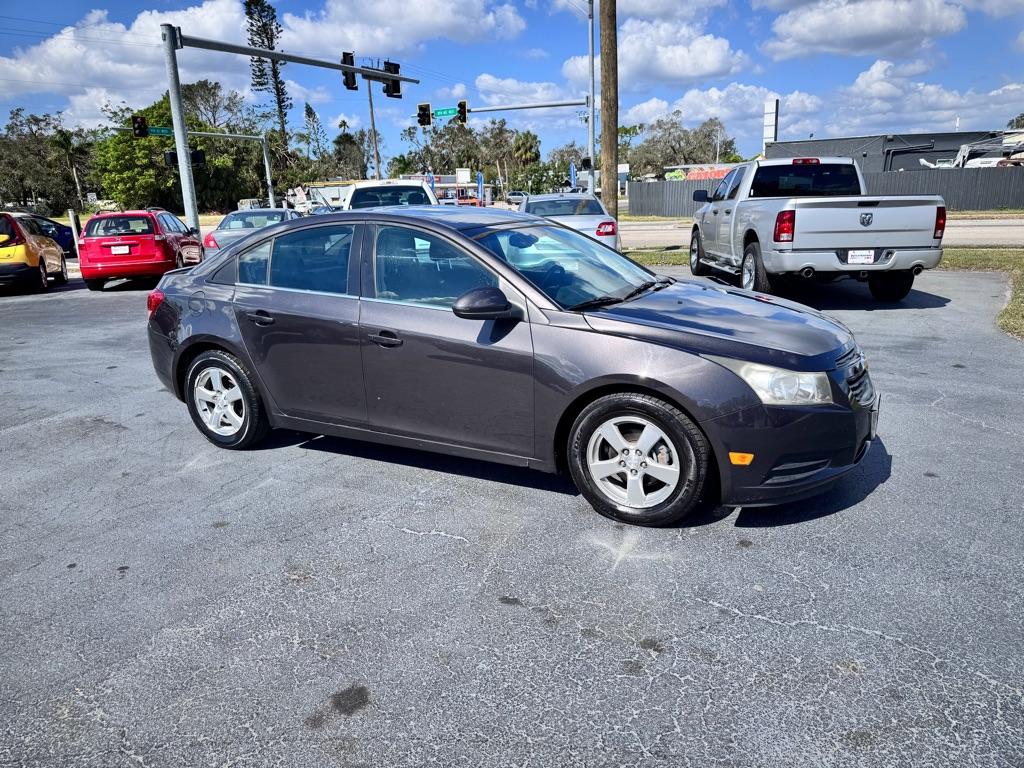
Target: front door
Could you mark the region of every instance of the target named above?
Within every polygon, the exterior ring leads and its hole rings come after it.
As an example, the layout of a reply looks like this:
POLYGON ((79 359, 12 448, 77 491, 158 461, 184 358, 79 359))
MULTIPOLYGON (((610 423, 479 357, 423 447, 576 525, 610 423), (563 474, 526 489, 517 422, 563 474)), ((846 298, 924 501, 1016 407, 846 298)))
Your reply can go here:
POLYGON ((349 261, 360 225, 331 224, 288 232, 259 244, 238 255, 238 278, 233 309, 247 350, 262 381, 280 410, 288 416, 341 424, 365 426, 366 413, 358 329, 359 302, 355 279, 350 282, 350 273, 358 274, 349 261))
POLYGON ((534 456, 533 417, 533 352, 530 325, 525 321, 480 321, 459 318, 450 310, 456 299, 471 288, 498 284, 512 300, 523 300, 513 290, 456 243, 444 237, 412 227, 379 225, 363 252, 372 252, 372 271, 367 269, 360 321, 368 414, 371 426, 380 431, 524 457, 534 456))

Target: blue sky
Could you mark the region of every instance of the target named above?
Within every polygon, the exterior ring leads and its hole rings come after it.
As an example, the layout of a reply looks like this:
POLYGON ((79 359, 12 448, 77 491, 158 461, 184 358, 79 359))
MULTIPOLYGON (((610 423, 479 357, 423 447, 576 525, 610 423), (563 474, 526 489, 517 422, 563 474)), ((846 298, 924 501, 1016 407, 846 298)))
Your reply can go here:
MULTIPOLYGON (((781 138, 922 130, 952 130, 959 116, 961 129, 1001 129, 1009 118, 1024 111, 1024 0, 662 0, 619 0, 620 124, 648 122, 677 109, 688 126, 718 115, 747 156, 759 151, 764 99, 780 97, 781 138)), ((282 49, 334 60, 342 50, 355 50, 359 63, 390 57, 421 84, 406 86, 404 100, 385 99, 377 87, 375 102, 386 157, 404 150, 399 134, 421 100, 448 107, 463 97, 473 106, 575 98, 587 93, 585 0, 375 0, 371 2, 281 0, 275 4, 285 29, 282 49)), ((68 124, 97 124, 104 100, 140 106, 155 100, 166 86, 158 29, 161 23, 179 24, 187 34, 244 43, 242 0, 128 2, 124 0, 66 0, 34 15, 27 3, 0 0, 0 110, 23 106, 34 111, 62 111, 68 124)), ((366 90, 344 91, 337 73, 290 64, 284 69, 296 104, 290 122, 300 128, 303 102, 309 101, 329 126, 344 116, 352 126, 367 126, 366 90)), ((545 152, 572 139, 585 143, 586 129, 572 108, 504 114, 512 125, 536 130, 545 152)), ((248 91, 248 61, 237 56, 187 49, 178 53, 185 81, 207 77, 244 92, 248 91)))

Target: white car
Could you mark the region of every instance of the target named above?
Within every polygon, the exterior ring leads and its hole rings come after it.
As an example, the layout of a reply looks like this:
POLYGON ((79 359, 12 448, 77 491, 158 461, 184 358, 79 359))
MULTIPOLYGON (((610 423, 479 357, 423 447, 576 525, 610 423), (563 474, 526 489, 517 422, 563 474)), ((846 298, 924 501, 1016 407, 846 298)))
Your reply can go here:
POLYGON ((511 191, 506 194, 506 201, 510 204, 518 206, 528 197, 527 193, 520 191, 511 191))
POLYGON ((349 210, 365 208, 423 205, 438 205, 438 200, 434 193, 425 182, 399 179, 356 181, 343 188, 339 202, 333 206, 337 210, 349 210))
POLYGON ((578 231, 603 243, 617 251, 621 249, 616 219, 610 215, 600 200, 593 195, 578 193, 556 193, 550 194, 528 196, 519 206, 519 211, 550 219, 578 231))

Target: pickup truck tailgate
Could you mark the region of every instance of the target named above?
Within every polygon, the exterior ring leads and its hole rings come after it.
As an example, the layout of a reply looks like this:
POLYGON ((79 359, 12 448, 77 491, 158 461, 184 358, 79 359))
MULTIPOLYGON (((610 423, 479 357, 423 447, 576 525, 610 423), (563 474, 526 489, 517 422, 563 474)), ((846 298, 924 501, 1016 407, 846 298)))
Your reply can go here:
POLYGON ((937 207, 944 205, 942 198, 935 196, 901 196, 896 198, 886 197, 817 198, 793 199, 790 206, 796 211, 793 250, 828 250, 858 248, 924 248, 937 246, 939 242, 934 237, 937 207))

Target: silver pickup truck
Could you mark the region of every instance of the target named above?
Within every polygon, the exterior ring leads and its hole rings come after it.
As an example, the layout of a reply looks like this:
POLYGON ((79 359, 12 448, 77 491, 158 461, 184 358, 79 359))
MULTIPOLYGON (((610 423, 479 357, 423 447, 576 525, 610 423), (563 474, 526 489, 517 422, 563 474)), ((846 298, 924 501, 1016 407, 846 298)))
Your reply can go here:
POLYGON ((742 288, 769 294, 773 283, 790 276, 829 281, 845 275, 866 281, 874 298, 884 302, 900 301, 911 291, 915 275, 940 263, 946 216, 944 201, 940 196, 865 196, 862 173, 851 158, 813 157, 760 160, 735 167, 710 196, 706 190, 695 191, 693 200, 705 203, 695 214, 689 253, 691 271, 698 276, 715 268, 739 275, 742 288))

